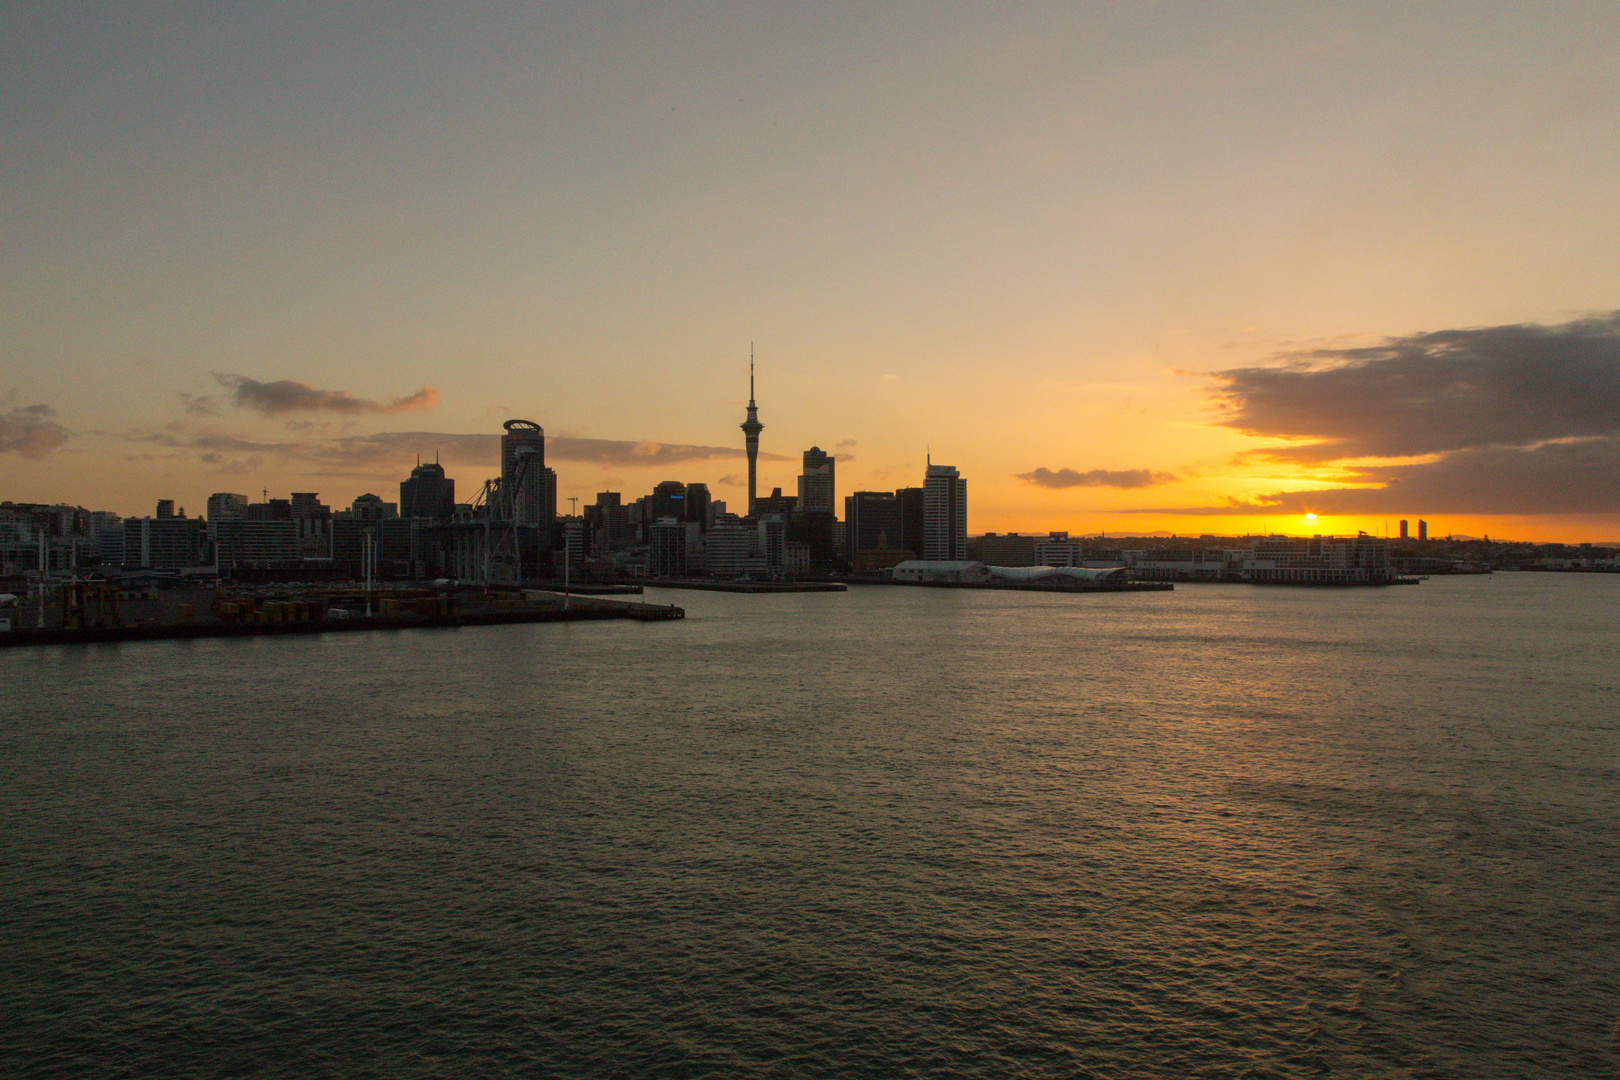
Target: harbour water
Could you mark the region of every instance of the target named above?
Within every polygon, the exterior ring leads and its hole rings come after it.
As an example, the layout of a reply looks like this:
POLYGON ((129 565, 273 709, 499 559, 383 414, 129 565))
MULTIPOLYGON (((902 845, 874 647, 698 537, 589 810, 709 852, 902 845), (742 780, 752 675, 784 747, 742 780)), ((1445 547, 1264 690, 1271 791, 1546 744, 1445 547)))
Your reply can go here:
POLYGON ((1598 1077, 1620 1070, 1620 576, 1498 574, 1388 589, 1318 590, 1206 585, 1125 597, 862 587, 843 594, 648 593, 688 609, 679 623, 548 625, 0 650, 0 965, 0 1058, 10 1076, 282 1076, 1598 1077))

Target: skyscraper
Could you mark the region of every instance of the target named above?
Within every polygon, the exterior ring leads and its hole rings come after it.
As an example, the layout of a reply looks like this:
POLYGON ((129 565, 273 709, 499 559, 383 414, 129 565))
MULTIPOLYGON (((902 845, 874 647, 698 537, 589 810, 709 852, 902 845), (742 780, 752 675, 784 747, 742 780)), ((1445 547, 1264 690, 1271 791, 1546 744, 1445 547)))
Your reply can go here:
POLYGON ((320 502, 316 492, 291 492, 290 497, 290 517, 294 524, 301 552, 305 555, 313 557, 324 557, 330 555, 330 541, 332 513, 330 507, 320 502))
POLYGON ((545 467, 543 429, 534 421, 515 419, 504 422, 505 433, 501 443, 502 487, 508 496, 514 520, 520 525, 543 526, 549 528, 555 515, 555 474, 545 467))
POLYGON ((644 511, 646 522, 650 524, 664 517, 670 517, 678 521, 687 521, 685 504, 687 487, 683 482, 671 480, 659 483, 646 499, 644 511))
POLYGON ((454 512, 454 480, 447 477, 443 468, 438 462, 416 465, 408 479, 401 482, 399 502, 401 518, 415 517, 448 520, 454 512))
POLYGON ((1419 519, 1418 524, 1418 541, 1426 541, 1428 538, 1428 525, 1427 520, 1419 519))
POLYGON ((902 548, 903 531, 900 498, 893 492, 858 491, 845 498, 845 546, 851 557, 863 551, 902 548))
MULTIPOLYGON (((912 553, 915 558, 924 558, 925 516, 925 493, 922 487, 898 489, 895 494, 900 503, 901 530, 897 546, 912 553)), ((895 541, 891 539, 891 546, 895 546, 895 541)))
POLYGON ((803 471, 798 480, 798 510, 805 512, 819 511, 832 514, 835 508, 835 459, 817 447, 813 447, 803 453, 803 471))
POLYGON ((966 482, 954 467, 933 465, 930 460, 927 466, 924 485, 924 558, 933 561, 967 560, 967 541, 966 482))
POLYGON ((740 426, 745 435, 745 444, 748 460, 748 512, 751 516, 755 512, 759 435, 763 428, 757 417, 757 407, 754 395, 754 359, 751 345, 750 360, 750 396, 745 420, 740 426))
POLYGON ((706 484, 700 482, 688 484, 686 488, 685 515, 683 520, 696 523, 701 531, 707 531, 711 504, 710 493, 706 484))

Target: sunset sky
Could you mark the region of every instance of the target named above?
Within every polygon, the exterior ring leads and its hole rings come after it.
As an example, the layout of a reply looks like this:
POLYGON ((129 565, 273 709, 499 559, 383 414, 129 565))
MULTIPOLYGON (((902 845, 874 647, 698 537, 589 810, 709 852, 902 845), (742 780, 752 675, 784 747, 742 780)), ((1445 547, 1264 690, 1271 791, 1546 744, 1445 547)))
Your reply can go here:
POLYGON ((792 489, 805 448, 838 453, 838 494, 920 484, 927 453, 968 478, 970 531, 1376 532, 1425 517, 1433 532, 1548 540, 1620 541, 1620 5, 1605 4, 1242 4, 122 5, 14 2, 0 9, 0 495, 146 515, 164 497, 199 515, 210 492, 316 491, 335 509, 370 491, 392 500, 417 457, 440 457, 465 502, 499 469, 494 437, 512 416, 543 424, 562 502, 613 489, 632 500, 665 479, 705 482, 736 511, 747 503, 742 437, 750 342, 757 356, 762 488, 792 489))

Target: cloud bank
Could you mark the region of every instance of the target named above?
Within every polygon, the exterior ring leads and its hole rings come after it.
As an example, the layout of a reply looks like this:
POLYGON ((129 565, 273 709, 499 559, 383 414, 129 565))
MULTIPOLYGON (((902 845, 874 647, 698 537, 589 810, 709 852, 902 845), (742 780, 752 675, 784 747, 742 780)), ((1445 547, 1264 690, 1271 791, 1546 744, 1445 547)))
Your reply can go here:
POLYGON ((1019 478, 1041 487, 1056 489, 1103 486, 1125 489, 1141 488, 1174 481, 1178 478, 1172 474, 1143 469, 1114 471, 1098 469, 1082 472, 1069 468, 1054 470, 1040 467, 1028 473, 1016 474, 1019 478))
MULTIPOLYGON (((138 442, 196 454, 203 461, 237 473, 267 460, 303 465, 318 475, 365 475, 405 477, 417 455, 438 455, 464 469, 470 465, 477 475, 464 477, 471 484, 499 472, 499 435, 420 431, 388 432, 323 439, 261 441, 217 431, 174 426, 169 430, 136 437, 138 442)), ((585 439, 562 436, 546 438, 547 463, 560 461, 631 467, 674 466, 697 462, 744 458, 744 449, 638 440, 585 439)), ((759 454, 765 460, 791 460, 783 455, 759 454)))
POLYGON ((1395 338, 1368 348, 1317 350, 1288 354, 1278 366, 1237 368, 1214 373, 1219 423, 1251 435, 1291 440, 1250 452, 1257 457, 1309 466, 1348 460, 1352 486, 1314 491, 1283 491, 1222 506, 1159 508, 1150 512, 1206 514, 1305 512, 1336 514, 1575 514, 1620 512, 1620 311, 1552 326, 1517 325, 1440 331, 1395 338), (1375 459, 1428 459, 1381 464, 1375 459))
MULTIPOLYGON (((589 439, 560 436, 547 439, 546 450, 549 459, 620 465, 655 465, 678 464, 688 462, 745 458, 744 448, 664 443, 651 440, 640 441, 589 439)), ((762 452, 757 455, 762 460, 788 461, 794 459, 786 455, 762 452)))
POLYGON ((1556 326, 1515 325, 1420 334, 1361 349, 1317 350, 1293 354, 1279 367, 1233 369, 1215 373, 1220 423, 1252 435, 1307 440, 1304 444, 1267 449, 1268 457, 1299 462, 1320 462, 1361 457, 1407 457, 1497 446, 1527 446, 1560 439, 1613 436, 1620 431, 1620 316, 1619 312, 1556 326))
MULTIPOLYGON (((344 390, 322 390, 294 380, 263 382, 237 374, 215 373, 214 377, 219 384, 232 392, 233 403, 238 407, 251 408, 267 416, 323 411, 341 414, 389 414, 431 410, 439 404, 441 394, 434 388, 425 386, 410 395, 383 402, 354 397, 344 390)), ((195 403, 201 398, 186 402, 188 409, 195 411, 195 403)))
POLYGON ((57 414, 53 408, 43 403, 9 409, 0 414, 0 453, 17 453, 29 459, 41 459, 68 442, 68 432, 53 419, 57 414))

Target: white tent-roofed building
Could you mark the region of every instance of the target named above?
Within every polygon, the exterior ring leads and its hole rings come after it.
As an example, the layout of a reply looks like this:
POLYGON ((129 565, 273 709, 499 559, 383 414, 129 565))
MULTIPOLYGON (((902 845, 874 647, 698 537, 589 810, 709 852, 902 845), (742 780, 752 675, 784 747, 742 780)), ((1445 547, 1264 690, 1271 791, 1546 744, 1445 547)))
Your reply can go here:
POLYGON ((1130 579, 1131 571, 1124 566, 1106 567, 1049 566, 1011 567, 992 567, 985 567, 993 579, 1024 582, 1067 581, 1083 584, 1120 584, 1130 579))

